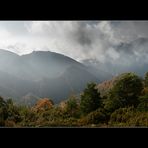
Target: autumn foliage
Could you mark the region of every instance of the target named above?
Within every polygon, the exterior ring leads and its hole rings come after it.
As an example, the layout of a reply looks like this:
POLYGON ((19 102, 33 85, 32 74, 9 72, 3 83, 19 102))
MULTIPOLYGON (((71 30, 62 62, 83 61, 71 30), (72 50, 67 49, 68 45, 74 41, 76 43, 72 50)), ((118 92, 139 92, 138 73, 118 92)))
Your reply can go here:
POLYGON ((40 99, 39 102, 38 100, 35 106, 33 108, 34 111, 38 112, 47 110, 52 108, 54 104, 52 100, 47 98, 42 98, 44 99, 40 99))

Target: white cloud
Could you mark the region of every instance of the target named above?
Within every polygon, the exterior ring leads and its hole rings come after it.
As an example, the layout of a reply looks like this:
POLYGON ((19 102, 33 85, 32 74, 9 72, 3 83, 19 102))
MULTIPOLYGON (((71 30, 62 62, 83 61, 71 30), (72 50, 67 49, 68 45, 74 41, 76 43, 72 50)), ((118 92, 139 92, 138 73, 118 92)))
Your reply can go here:
POLYGON ((77 60, 90 59, 97 59, 102 62, 110 61, 112 62, 120 59, 119 65, 126 61, 132 61, 133 55, 139 60, 142 56, 141 52, 145 52, 147 47, 141 47, 139 51, 138 47, 131 48, 128 50, 122 51, 118 50, 117 52, 116 48, 121 42, 126 43, 130 42, 140 37, 148 37, 148 22, 117 21, 97 21, 93 22, 89 21, 32 21, 26 21, 19 23, 19 31, 17 31, 17 21, 11 27, 11 22, 9 22, 9 26, 7 23, 0 25, 0 48, 8 49, 15 52, 19 54, 23 54, 31 52, 34 50, 49 50, 55 52, 61 53, 71 57, 77 60))
POLYGON ((5 29, 0 29, 0 39, 6 39, 11 37, 12 36, 10 32, 5 29))
POLYGON ((112 58, 113 60, 117 60, 120 56, 119 53, 112 48, 109 48, 106 53, 106 54, 112 58))

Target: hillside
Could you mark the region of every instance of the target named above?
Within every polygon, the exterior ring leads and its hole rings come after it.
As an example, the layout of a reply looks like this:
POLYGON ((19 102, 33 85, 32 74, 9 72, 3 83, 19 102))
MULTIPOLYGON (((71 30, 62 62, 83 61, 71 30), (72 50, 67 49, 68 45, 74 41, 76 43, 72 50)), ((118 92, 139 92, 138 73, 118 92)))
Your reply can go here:
POLYGON ((87 59, 82 61, 83 65, 85 65, 90 72, 92 74, 97 77, 99 76, 99 78, 101 81, 102 82, 109 79, 113 77, 113 75, 109 72, 107 71, 103 65, 103 64, 98 61, 94 59, 87 59))
POLYGON ((100 82, 99 78, 90 73, 86 66, 66 56, 56 53, 47 51, 35 51, 30 54, 19 56, 11 52, 3 50, 0 50, 0 95, 5 98, 12 98, 17 101, 22 102, 21 99, 23 100, 28 96, 26 100, 30 100, 28 94, 32 94, 38 98, 48 97, 53 98, 54 102, 56 103, 66 98, 70 95, 74 93, 78 93, 82 91, 87 83, 93 81, 100 82))

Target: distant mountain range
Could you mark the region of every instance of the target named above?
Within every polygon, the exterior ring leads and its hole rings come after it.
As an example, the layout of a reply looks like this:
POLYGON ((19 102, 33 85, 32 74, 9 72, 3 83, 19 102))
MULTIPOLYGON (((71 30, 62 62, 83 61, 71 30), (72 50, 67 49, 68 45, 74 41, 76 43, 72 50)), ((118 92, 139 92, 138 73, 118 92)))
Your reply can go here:
POLYGON ((40 98, 47 97, 52 98, 55 103, 57 103, 65 99, 70 95, 80 93, 84 88, 88 82, 95 82, 99 83, 101 80, 98 75, 93 75, 92 71, 85 65, 78 62, 66 56, 57 53, 46 51, 35 51, 30 54, 20 56, 11 52, 4 50, 0 50, 0 95, 5 98, 12 98, 17 101, 23 103, 27 103, 34 102, 40 98))

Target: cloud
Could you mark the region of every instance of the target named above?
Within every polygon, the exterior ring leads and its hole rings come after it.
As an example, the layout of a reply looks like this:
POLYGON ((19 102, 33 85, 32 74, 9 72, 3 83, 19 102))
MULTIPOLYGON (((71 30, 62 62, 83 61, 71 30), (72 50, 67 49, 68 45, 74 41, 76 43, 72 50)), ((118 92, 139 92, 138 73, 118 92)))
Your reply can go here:
MULTIPOLYGON (((96 22, 90 21, 50 21, 38 22, 34 21, 36 22, 31 22, 28 26, 28 31, 34 36, 41 36, 46 38, 48 43, 47 44, 47 49, 61 53, 71 57, 79 61, 87 59, 94 59, 98 61, 98 63, 102 63, 104 65, 98 65, 98 67, 102 66, 105 70, 110 72, 114 74, 131 70, 135 71, 144 65, 148 63, 148 21, 94 21, 96 22)), ((142 69, 146 71, 146 66, 142 69)))
POLYGON ((8 22, 0 23, 0 47, 2 46, 17 53, 22 54, 28 53, 34 50, 48 50, 59 53, 64 54, 73 58, 79 61, 87 59, 95 59, 102 63, 110 70, 114 65, 114 68, 118 69, 122 69, 124 67, 133 67, 147 63, 148 59, 148 21, 24 21, 22 22, 8 22), (113 65, 111 68, 107 65, 113 65))
POLYGON ((146 37, 147 39, 148 35, 148 22, 146 21, 122 21, 118 22, 120 21, 117 21, 113 22, 113 29, 115 33, 115 37, 118 38, 119 38, 123 41, 127 41, 127 42, 135 39, 141 37, 146 37))
POLYGON ((29 33, 31 33, 34 37, 41 36, 44 38, 48 39, 47 44, 48 48, 52 50, 56 50, 56 51, 67 55, 79 60, 82 59, 89 58, 87 57, 94 58, 98 58, 105 52, 114 45, 118 44, 118 38, 114 38, 114 33, 110 24, 111 23, 106 21, 100 22, 93 22, 95 23, 88 21, 35 21, 26 25, 26 27, 29 33))

